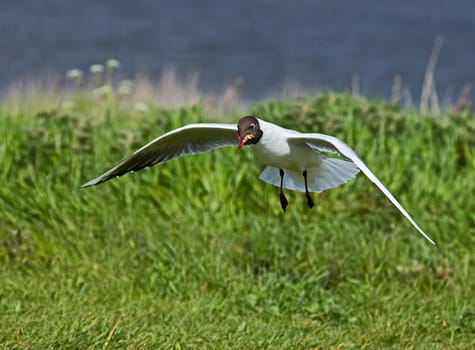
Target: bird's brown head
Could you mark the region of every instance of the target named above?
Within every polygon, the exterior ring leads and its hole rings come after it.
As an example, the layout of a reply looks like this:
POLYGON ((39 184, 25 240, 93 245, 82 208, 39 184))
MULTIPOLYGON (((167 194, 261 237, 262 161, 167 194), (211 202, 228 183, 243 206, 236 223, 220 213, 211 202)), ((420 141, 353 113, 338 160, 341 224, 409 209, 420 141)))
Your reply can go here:
POLYGON ((238 148, 241 149, 244 145, 255 144, 261 139, 263 133, 260 127, 258 119, 253 116, 245 116, 240 119, 237 126, 238 128, 238 133, 237 135, 239 140, 239 144, 238 148))

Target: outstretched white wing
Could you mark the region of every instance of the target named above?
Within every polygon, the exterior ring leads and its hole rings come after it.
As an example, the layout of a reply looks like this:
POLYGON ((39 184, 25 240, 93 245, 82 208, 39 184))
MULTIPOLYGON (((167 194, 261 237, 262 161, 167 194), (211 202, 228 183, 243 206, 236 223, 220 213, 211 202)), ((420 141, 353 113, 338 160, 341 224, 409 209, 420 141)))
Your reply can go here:
POLYGON ((98 177, 82 185, 81 187, 86 187, 99 184, 118 176, 168 161, 177 157, 205 152, 227 146, 238 146, 237 133, 237 128, 235 124, 213 123, 202 123, 200 124, 191 124, 171 131, 153 140, 141 148, 112 168, 98 177))
POLYGON ((354 163, 382 192, 392 203, 406 218, 426 239, 434 245, 436 245, 434 241, 421 229, 403 207, 383 184, 356 153, 356 152, 345 143, 339 139, 335 137, 323 134, 315 133, 300 133, 302 134, 289 135, 287 140, 291 143, 305 143, 309 146, 319 151, 325 152, 329 152, 341 155, 354 163))

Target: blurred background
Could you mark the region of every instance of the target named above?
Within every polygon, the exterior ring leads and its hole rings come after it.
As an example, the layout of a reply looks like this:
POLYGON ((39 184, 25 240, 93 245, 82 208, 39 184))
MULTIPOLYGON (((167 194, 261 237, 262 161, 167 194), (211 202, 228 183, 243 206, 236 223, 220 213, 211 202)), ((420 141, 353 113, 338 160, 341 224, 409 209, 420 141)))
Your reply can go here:
POLYGON ((238 87, 241 99, 252 101, 280 94, 287 89, 302 90, 351 89, 366 96, 389 98, 396 87, 408 102, 419 100, 427 66, 432 48, 436 51, 435 87, 441 104, 453 102, 462 92, 474 100, 471 85, 475 80, 475 3, 471 0, 401 0, 396 2, 375 0, 350 0, 330 1, 300 0, 280 2, 265 0, 220 1, 200 0, 178 2, 169 0, 144 1, 46 0, 18 0, 3 3, 0 13, 0 86, 3 90, 14 82, 25 80, 56 79, 72 68, 87 70, 90 65, 115 57, 121 62, 120 77, 129 80, 141 75, 158 81, 165 70, 174 69, 178 79, 195 79, 201 92, 220 93, 231 85, 238 87))

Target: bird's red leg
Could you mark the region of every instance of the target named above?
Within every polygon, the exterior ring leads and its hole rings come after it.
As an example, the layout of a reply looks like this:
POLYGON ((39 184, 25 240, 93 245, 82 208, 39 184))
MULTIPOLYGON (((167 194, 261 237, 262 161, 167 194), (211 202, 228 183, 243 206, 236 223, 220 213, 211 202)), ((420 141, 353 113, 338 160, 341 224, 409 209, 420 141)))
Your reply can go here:
POLYGON ((307 172, 306 170, 305 170, 304 169, 303 174, 305 186, 305 196, 307 200, 307 205, 308 203, 309 208, 313 208, 314 204, 314 202, 310 195, 309 191, 308 190, 307 172))
POLYGON ((283 185, 284 171, 283 169, 279 169, 281 170, 279 171, 281 179, 280 184, 280 200, 281 206, 284 212, 286 211, 286 208, 288 204, 288 202, 284 194, 283 189, 283 185))

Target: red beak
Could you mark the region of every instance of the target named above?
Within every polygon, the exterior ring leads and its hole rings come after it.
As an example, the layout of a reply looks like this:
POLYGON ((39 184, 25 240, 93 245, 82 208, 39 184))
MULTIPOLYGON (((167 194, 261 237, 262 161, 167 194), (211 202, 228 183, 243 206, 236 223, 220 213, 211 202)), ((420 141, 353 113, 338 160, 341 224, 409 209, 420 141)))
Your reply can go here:
POLYGON ((238 150, 241 150, 244 145, 246 141, 246 138, 244 137, 240 137, 242 136, 238 135, 239 142, 238 146, 238 150))
POLYGON ((251 134, 249 133, 243 136, 242 136, 238 134, 239 143, 238 147, 239 151, 243 146, 247 144, 248 141, 254 138, 255 137, 251 134))

